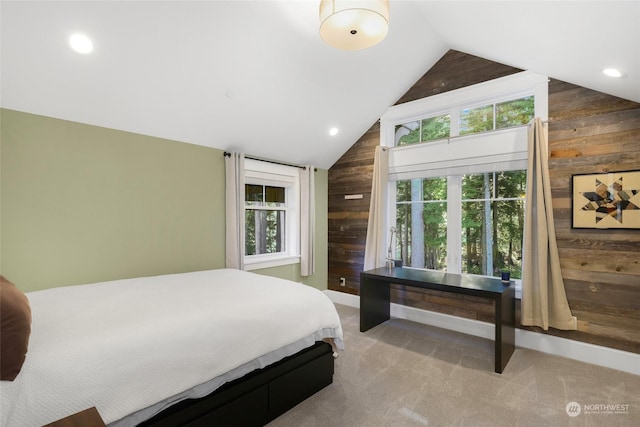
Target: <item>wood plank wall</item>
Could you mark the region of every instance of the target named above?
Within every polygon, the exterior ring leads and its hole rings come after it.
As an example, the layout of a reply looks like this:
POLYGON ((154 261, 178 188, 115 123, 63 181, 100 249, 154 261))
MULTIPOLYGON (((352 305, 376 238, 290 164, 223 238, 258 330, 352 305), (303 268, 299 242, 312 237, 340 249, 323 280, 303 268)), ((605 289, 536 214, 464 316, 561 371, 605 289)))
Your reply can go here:
MULTIPOLYGON (((640 354, 640 230, 572 230, 570 218, 570 178, 572 174, 640 169, 640 105, 635 103, 556 80, 551 79, 549 89, 549 130, 550 164, 555 222, 564 280, 570 305, 579 322, 579 331, 543 331, 537 327, 527 329, 633 352, 640 354)), ((355 294, 359 292, 359 275, 363 265, 375 145, 379 145, 379 127, 376 122, 329 170, 329 238, 329 289, 355 294), (346 200, 344 195, 362 194, 362 199, 346 200), (346 278, 346 286, 340 286, 340 277, 346 278)), ((460 52, 450 50, 396 103, 403 103, 515 73, 520 70, 460 52)), ((392 294, 394 302, 433 311, 479 320, 492 322, 493 309, 491 303, 481 299, 432 291, 394 287, 392 294)))
POLYGON ((640 230, 588 230, 571 228, 571 174, 640 170, 640 104, 553 79, 549 86, 549 163, 556 232, 563 277, 570 306, 579 323, 578 332, 554 331, 554 335, 640 353, 640 230))

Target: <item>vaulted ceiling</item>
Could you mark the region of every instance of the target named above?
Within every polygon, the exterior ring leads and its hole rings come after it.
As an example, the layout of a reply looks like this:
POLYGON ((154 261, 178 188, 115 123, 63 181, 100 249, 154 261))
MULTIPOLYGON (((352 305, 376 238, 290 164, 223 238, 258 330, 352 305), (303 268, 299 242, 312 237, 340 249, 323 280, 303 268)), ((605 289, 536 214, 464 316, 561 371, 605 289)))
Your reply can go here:
POLYGON ((295 163, 311 163, 327 169, 450 48, 634 101, 640 102, 640 1, 415 1, 390 0, 390 31, 384 42, 363 51, 340 51, 323 44, 318 33, 318 0, 278 1, 82 1, 1 1, 0 6, 1 32, 1 107, 245 153, 295 163), (93 40, 94 52, 82 56, 69 49, 67 38, 74 32, 83 32, 93 40), (614 80, 601 74, 606 67, 617 67, 625 76, 614 80), (328 136, 331 126, 339 129, 337 136, 328 136))

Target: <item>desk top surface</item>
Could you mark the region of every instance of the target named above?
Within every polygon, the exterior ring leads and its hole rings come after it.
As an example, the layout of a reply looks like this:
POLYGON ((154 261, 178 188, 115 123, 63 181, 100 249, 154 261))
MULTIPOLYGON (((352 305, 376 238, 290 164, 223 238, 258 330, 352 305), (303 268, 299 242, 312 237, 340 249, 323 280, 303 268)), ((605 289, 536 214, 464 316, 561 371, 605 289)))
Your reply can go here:
POLYGON ((448 273, 439 271, 397 267, 389 269, 385 267, 378 268, 360 273, 375 280, 388 280, 389 282, 433 289, 439 289, 461 293, 476 294, 488 293, 495 294, 502 294, 511 288, 513 281, 506 285, 498 278, 493 278, 474 275, 448 273))

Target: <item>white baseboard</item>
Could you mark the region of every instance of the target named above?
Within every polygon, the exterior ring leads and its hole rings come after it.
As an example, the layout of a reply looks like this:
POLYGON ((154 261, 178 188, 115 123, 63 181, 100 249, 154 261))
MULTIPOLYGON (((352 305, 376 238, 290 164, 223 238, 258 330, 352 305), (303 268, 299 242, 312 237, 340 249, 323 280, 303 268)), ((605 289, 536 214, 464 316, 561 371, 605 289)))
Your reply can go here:
MULTIPOLYGON (((516 329, 515 341, 516 347, 526 348, 626 372, 640 376, 640 354, 633 353, 577 341, 520 329, 516 329)), ((454 331, 492 340, 494 339, 494 325, 484 322, 424 310, 393 303, 390 308, 391 316, 454 331)), ((358 308, 360 307, 360 296, 331 290, 325 290, 326 295, 335 303, 358 308)))

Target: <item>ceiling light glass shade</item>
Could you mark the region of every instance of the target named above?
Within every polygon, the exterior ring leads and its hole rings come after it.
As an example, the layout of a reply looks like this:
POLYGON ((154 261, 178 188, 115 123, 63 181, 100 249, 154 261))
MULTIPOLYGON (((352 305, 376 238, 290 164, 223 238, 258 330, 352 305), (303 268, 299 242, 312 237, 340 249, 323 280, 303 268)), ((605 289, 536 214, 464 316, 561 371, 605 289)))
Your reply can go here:
POLYGON ((384 39, 388 31, 389 11, 389 5, 388 0, 322 0, 319 7, 320 17, 320 36, 329 46, 345 50, 357 50, 367 48, 375 45, 384 39))

